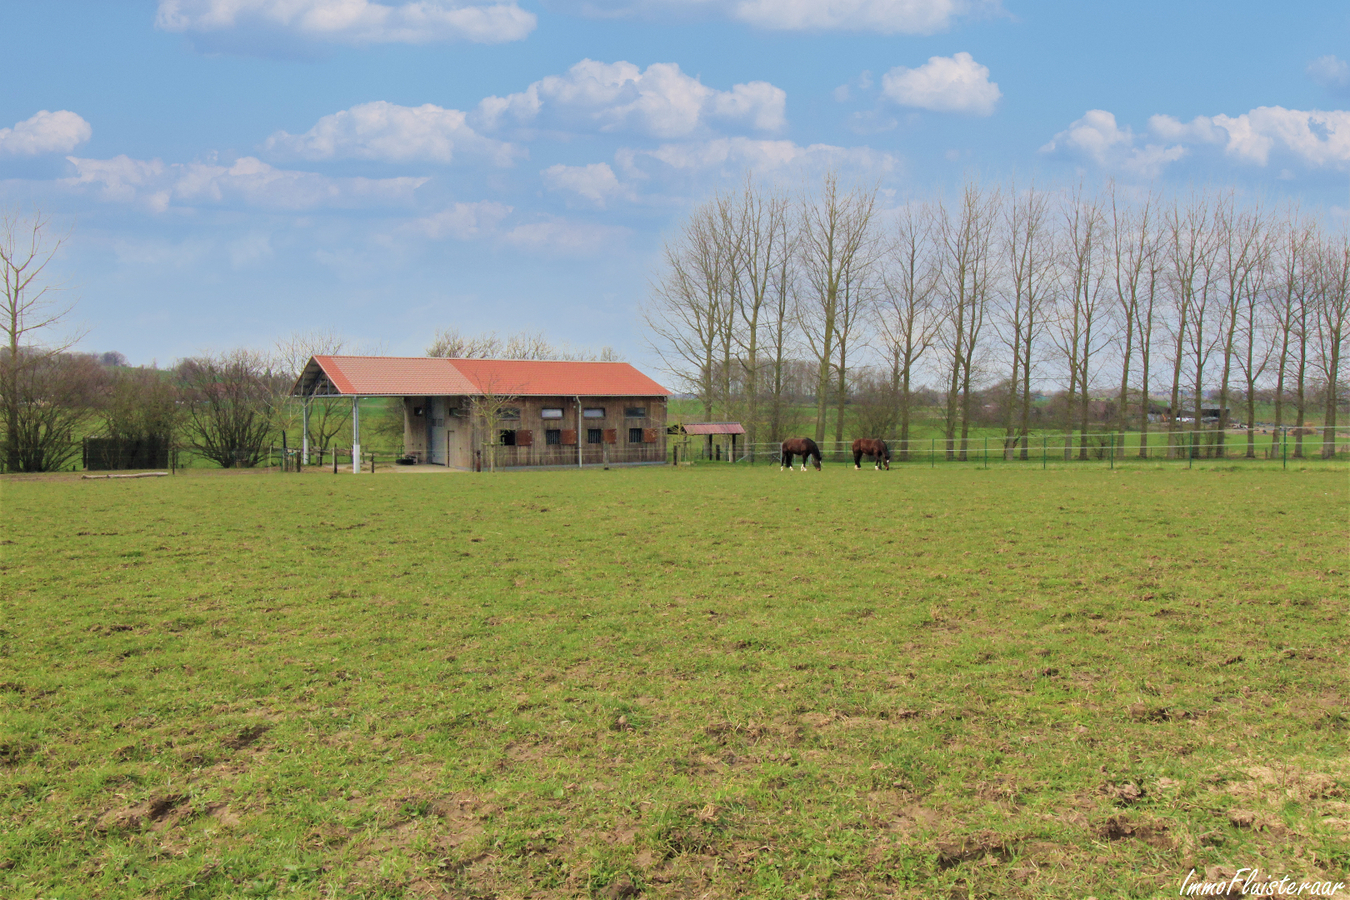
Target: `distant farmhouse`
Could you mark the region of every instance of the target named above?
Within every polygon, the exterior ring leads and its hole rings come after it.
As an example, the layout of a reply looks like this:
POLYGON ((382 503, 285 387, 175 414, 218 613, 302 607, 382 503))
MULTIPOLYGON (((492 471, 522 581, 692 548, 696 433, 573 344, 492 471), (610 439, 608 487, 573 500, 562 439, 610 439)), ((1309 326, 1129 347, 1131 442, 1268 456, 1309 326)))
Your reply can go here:
POLYGON ((349 397, 354 402, 353 452, 360 457, 357 399, 369 397, 401 398, 404 417, 404 454, 416 462, 465 469, 488 464, 484 454, 494 454, 496 466, 574 466, 607 463, 663 462, 666 454, 666 403, 671 393, 628 363, 358 356, 315 356, 307 363, 291 392, 306 401, 349 397))

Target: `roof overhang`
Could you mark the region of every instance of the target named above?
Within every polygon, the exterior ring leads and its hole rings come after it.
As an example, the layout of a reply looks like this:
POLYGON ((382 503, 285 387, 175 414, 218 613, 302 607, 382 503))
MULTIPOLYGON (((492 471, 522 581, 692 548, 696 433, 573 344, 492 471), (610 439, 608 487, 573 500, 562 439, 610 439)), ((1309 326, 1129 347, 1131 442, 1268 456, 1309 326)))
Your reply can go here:
POLYGON ((614 362, 455 359, 426 357, 314 356, 308 361, 291 390, 293 396, 312 398, 403 396, 596 397, 668 397, 670 392, 629 364, 614 362))

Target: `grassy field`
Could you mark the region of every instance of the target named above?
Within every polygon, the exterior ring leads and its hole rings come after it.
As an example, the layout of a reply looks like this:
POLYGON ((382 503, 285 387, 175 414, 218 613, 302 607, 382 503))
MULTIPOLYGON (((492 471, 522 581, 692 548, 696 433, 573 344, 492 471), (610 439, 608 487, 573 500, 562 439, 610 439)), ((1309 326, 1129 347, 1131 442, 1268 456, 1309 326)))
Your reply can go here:
POLYGON ((448 475, 200 472, 160 479, 82 482, 70 476, 2 479, 0 670, 0 893, 7 898, 404 897, 1173 897, 1184 881, 1259 866, 1263 877, 1350 881, 1349 481, 1345 464, 1252 464, 1070 468, 904 467, 885 473, 834 466, 807 474, 727 466, 448 475))

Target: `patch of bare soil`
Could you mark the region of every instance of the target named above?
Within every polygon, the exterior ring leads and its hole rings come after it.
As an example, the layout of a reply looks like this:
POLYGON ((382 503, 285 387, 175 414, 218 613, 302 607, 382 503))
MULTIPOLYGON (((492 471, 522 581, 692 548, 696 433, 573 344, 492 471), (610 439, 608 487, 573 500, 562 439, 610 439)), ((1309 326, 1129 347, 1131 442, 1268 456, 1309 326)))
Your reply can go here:
POLYGON ((1095 836, 1110 841, 1136 839, 1159 849, 1173 849, 1176 845, 1165 824, 1153 821, 1136 821, 1125 815, 1118 815, 1109 818, 1095 829, 1095 836))
POLYGON ((221 744, 228 749, 237 750, 250 746, 255 743, 267 732, 271 729, 272 725, 260 723, 243 729, 233 736, 224 740, 221 744))
POLYGON ((1226 812, 1227 819, 1234 827, 1274 836, 1287 836, 1292 832, 1278 811, 1289 801, 1303 806, 1323 823, 1339 830, 1350 831, 1350 805, 1339 799, 1347 793, 1343 785, 1350 777, 1350 763, 1344 761, 1334 764, 1327 761, 1321 763, 1330 771, 1313 771, 1292 763, 1252 764, 1240 760, 1231 763, 1241 775, 1235 779, 1231 776, 1218 779, 1219 783, 1211 787, 1212 792, 1226 795, 1236 801, 1226 812))
MULTIPOLYGON (((116 830, 137 830, 166 820, 187 801, 187 796, 182 794, 157 794, 138 803, 105 812, 95 823, 96 829, 101 832, 116 830)), ((173 821, 182 818, 180 814, 173 816, 173 821)))
POLYGON ((1146 790, 1132 781, 1118 784, 1105 784, 1099 789, 1100 793, 1112 799, 1116 806, 1129 806, 1146 796, 1146 790))
POLYGON ((1166 707, 1141 702, 1137 702, 1130 705, 1127 710, 1128 718, 1140 722, 1165 722, 1177 719, 1192 718, 1189 713, 1182 712, 1166 707))
POLYGON ((988 832, 983 832, 975 835, 937 840, 938 866, 943 869, 951 868, 962 863, 977 861, 989 861, 1006 862, 1013 858, 1016 848, 1016 841, 1007 841, 1001 837, 988 832))

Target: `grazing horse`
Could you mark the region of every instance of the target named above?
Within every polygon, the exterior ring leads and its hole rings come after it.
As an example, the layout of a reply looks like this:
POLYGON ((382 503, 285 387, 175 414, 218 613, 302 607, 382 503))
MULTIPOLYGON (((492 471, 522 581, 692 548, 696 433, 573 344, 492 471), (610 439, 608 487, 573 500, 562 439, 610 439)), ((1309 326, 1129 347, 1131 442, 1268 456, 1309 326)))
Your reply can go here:
POLYGON ((856 469, 861 469, 861 460, 864 455, 875 458, 876 464, 876 469, 881 470, 884 464, 884 469, 889 470, 890 456, 889 450, 885 442, 879 439, 856 439, 852 445, 852 450, 856 469))
POLYGON ((784 441, 781 446, 781 467, 791 471, 792 467, 793 455, 800 455, 802 460, 802 471, 806 471, 808 458, 813 458, 813 463, 816 470, 821 470, 822 455, 816 443, 811 438, 795 438, 784 441))

